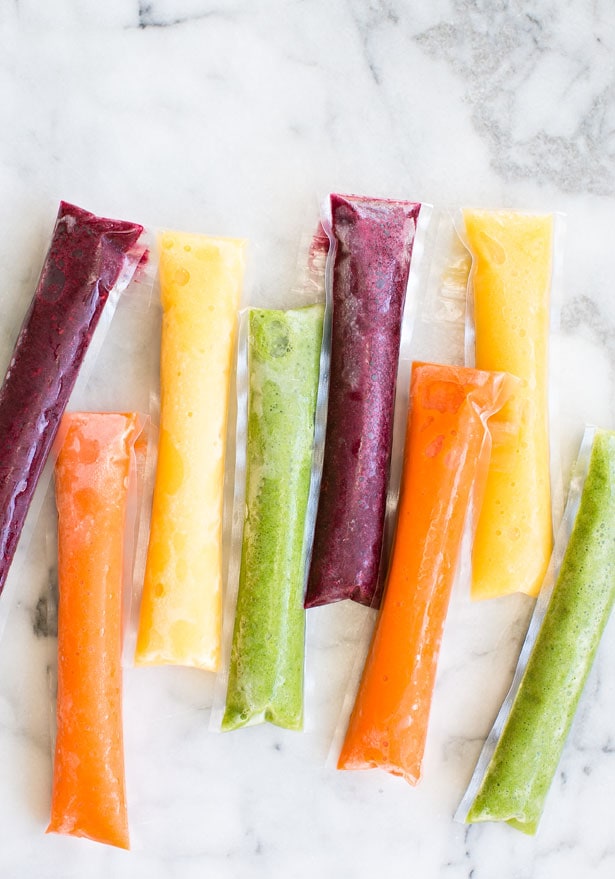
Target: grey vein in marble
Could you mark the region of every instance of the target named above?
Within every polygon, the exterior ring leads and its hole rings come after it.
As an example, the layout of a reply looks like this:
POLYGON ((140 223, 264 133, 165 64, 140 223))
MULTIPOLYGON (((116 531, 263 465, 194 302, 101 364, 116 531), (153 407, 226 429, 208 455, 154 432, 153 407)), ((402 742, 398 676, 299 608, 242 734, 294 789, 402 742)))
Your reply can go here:
POLYGON ((169 10, 169 4, 147 0, 138 0, 138 20, 137 27, 142 30, 149 28, 164 28, 196 22, 208 18, 229 18, 233 10, 228 7, 217 4, 210 8, 206 2, 204 9, 201 3, 189 3, 186 8, 181 4, 182 8, 181 13, 177 15, 177 11, 169 10))
MULTIPOLYGON (((591 192, 601 196, 615 193, 615 69, 613 63, 614 39, 599 38, 584 21, 573 39, 574 13, 567 4, 537 4, 530 0, 469 2, 465 0, 453 0, 451 16, 416 36, 417 43, 430 55, 446 61, 463 81, 475 128, 488 146, 493 166, 506 181, 526 179, 552 183, 565 192, 591 192)), ((598 4, 592 15, 599 20, 598 4)))

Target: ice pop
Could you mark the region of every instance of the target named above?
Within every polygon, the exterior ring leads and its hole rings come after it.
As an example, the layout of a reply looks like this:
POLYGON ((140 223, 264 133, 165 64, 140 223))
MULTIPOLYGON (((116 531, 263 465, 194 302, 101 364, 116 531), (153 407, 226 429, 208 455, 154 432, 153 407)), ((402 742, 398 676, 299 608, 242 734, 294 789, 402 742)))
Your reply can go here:
POLYGON ((553 223, 552 215, 530 215, 512 212, 464 211, 466 235, 473 257, 472 275, 476 340, 476 368, 505 371, 523 380, 514 398, 491 423, 494 445, 484 501, 474 544, 472 596, 478 599, 498 596, 520 591, 535 596, 540 588, 551 552, 552 536, 548 423, 548 349, 553 223), (503 426, 515 423, 521 426, 512 432, 503 426))
POLYGON ((304 606, 311 607, 349 598, 366 605, 376 603, 392 437, 392 425, 402 317, 416 227, 421 205, 416 203, 336 195, 331 195, 331 238, 333 251, 332 298, 333 303, 330 381, 324 461, 311 565, 304 606))
POLYGON ((466 821, 503 821, 529 834, 535 833, 580 697, 615 599, 615 432, 598 431, 595 436, 579 508, 552 594, 516 692, 511 692, 506 704, 514 697, 508 714, 497 718, 496 727, 502 731, 467 815, 466 821))
POLYGON ((56 466, 56 495, 59 529, 59 569, 57 736, 55 752, 51 816, 48 831, 83 837, 128 849, 129 841, 124 779, 121 649, 122 625, 122 581, 128 484, 132 449, 138 430, 138 416, 109 413, 70 413, 64 417, 66 432, 56 466))
POLYGON ((159 449, 148 552, 135 660, 137 664, 177 664, 217 671, 220 653, 222 562, 222 509, 227 416, 231 370, 244 261, 244 241, 173 232, 163 232, 160 238, 160 277, 163 312, 161 360, 161 417, 159 449))
POLYGON ((384 598, 338 764, 339 769, 366 769, 379 767, 416 785, 420 776, 441 639, 468 510, 480 508, 492 445, 487 420, 507 402, 516 384, 510 376, 461 367, 414 363, 411 382, 411 403, 404 454, 404 465, 396 531, 384 598))
POLYGON ((90 341, 112 289, 125 287, 143 254, 143 249, 135 246, 143 230, 138 224, 101 218, 68 203, 61 202, 51 242, 32 302, 23 323, 0 393, 0 594, 3 589, 32 498, 90 341))
POLYGON ((292 310, 252 310, 249 314, 248 353, 249 394, 246 463, 246 496, 241 568, 223 729, 232 729, 251 723, 266 721, 291 729, 300 729, 303 717, 303 677, 305 612, 303 608, 306 515, 310 485, 324 308, 320 304, 292 310))

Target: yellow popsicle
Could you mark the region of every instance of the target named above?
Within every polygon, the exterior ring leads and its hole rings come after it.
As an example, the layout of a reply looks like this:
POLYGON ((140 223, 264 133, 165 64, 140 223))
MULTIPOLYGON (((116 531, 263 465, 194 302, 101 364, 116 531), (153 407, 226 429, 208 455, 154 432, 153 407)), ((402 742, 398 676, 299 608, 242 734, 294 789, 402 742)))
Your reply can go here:
POLYGON ((548 425, 548 346, 553 227, 552 215, 528 215, 514 212, 464 211, 466 234, 473 257, 473 278, 476 337, 476 367, 483 370, 507 371, 521 379, 521 386, 511 401, 490 422, 494 445, 485 494, 474 543, 472 597, 478 599, 500 596, 520 591, 534 596, 538 593, 551 554, 552 536, 548 425), (518 426, 515 430, 509 427, 516 419, 518 426))
POLYGON ((160 237, 160 278, 163 313, 161 356, 161 416, 159 450, 148 552, 135 660, 138 665, 166 664, 185 665, 210 670, 218 669, 220 653, 222 570, 222 515, 225 445, 230 377, 243 272, 245 241, 173 232, 163 232, 160 237))

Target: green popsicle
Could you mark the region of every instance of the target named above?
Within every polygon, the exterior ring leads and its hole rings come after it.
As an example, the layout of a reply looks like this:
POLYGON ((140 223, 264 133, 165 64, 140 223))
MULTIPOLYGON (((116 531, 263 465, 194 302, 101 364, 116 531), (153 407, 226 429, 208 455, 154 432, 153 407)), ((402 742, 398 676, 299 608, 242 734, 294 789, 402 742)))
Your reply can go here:
POLYGON ((228 686, 222 730, 229 730, 264 720, 289 729, 301 729, 303 718, 303 680, 305 612, 303 608, 305 521, 309 495, 324 308, 318 305, 291 310, 252 310, 249 314, 248 347, 248 414, 246 464, 246 495, 240 578, 232 645, 228 686))
POLYGON ((578 512, 550 601, 503 731, 467 816, 466 821, 503 821, 529 834, 536 832, 546 796, 557 767, 582 691, 615 599, 615 432, 598 431, 595 436, 578 512))

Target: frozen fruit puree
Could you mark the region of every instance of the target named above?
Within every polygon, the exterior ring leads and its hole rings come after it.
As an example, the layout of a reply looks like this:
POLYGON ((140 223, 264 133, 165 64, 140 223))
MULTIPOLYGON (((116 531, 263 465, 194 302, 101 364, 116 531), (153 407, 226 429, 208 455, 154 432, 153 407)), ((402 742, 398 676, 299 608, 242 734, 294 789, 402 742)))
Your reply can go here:
POLYGON ((127 277, 136 267, 142 254, 135 246, 143 230, 140 225, 97 217, 73 205, 61 202, 51 242, 34 296, 22 326, 0 393, 0 593, 4 586, 30 503, 86 352, 110 292, 119 282, 127 283, 127 277))
POLYGON ((549 603, 501 735, 467 816, 467 821, 504 821, 529 834, 536 831, 548 790, 556 770, 581 694, 615 599, 615 432, 597 431, 577 515, 549 603))
POLYGON ((122 582, 128 485, 132 450, 138 430, 138 416, 112 413, 71 413, 65 416, 66 435, 56 464, 56 499, 58 511, 59 593, 57 726, 50 831, 80 836, 124 848, 129 844, 124 778, 121 649, 122 623, 122 582))
POLYGON ((135 660, 139 664, 172 664, 193 666, 212 671, 218 669, 220 649, 222 571, 222 513, 228 401, 237 319, 237 311, 243 277, 245 241, 174 232, 163 232, 160 237, 160 279, 163 314, 161 352, 161 396, 160 435, 149 544, 135 660))
POLYGON ((332 294, 332 332, 329 393, 324 461, 312 557, 305 604, 310 607, 349 598, 369 606, 374 603, 378 585, 391 448, 393 414, 403 309, 420 204, 331 194, 331 237, 333 252, 332 294))
POLYGON ((265 720, 290 729, 301 728, 303 715, 303 680, 305 612, 302 606, 305 568, 304 543, 311 472, 324 308, 320 304, 287 311, 254 310, 249 313, 248 353, 249 394, 246 463, 246 497, 240 578, 223 730, 265 720))
POLYGON ((488 598, 520 591, 535 596, 539 590, 550 558, 552 539, 548 422, 548 349, 553 223, 551 215, 528 215, 514 212, 464 211, 465 230, 473 259, 472 275, 476 340, 476 368, 504 371, 521 378, 521 384, 513 399, 493 421, 491 427, 494 444, 485 497, 474 544, 472 594, 474 598, 488 598), (510 425, 516 422, 520 427, 511 431, 499 425, 499 420, 510 425))
POLYGON ((411 409, 408 424, 397 526, 384 599, 338 764, 339 769, 366 769, 379 767, 416 785, 420 776, 440 644, 468 510, 480 508, 491 448, 487 419, 504 406, 517 384, 510 376, 467 368, 432 364, 414 364, 411 382, 411 409))

